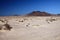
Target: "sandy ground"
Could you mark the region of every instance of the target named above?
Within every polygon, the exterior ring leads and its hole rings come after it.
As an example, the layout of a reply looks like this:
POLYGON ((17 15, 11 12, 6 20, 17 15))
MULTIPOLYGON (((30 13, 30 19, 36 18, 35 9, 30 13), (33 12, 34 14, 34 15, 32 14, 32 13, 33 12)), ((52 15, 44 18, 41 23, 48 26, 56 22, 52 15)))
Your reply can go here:
MULTIPOLYGON (((6 19, 8 21, 8 24, 12 27, 11 31, 7 31, 7 30, 0 30, 0 40, 60 40, 60 17, 19 17, 19 16, 18 17, 13 17, 13 16, 12 17, 0 17, 0 19, 3 19, 4 20, 6 19), (52 19, 55 19, 55 20, 52 20, 52 19), (52 21, 51 20, 52 20, 52 21)), ((3 23, 0 21, 0 25, 3 25, 4 23, 3 23)))

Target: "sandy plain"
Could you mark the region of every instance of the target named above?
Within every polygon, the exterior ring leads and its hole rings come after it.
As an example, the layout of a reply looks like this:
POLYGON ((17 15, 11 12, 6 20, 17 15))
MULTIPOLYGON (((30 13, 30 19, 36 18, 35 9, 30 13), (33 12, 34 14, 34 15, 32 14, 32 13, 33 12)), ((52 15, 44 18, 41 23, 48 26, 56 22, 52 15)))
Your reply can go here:
MULTIPOLYGON (((8 24, 13 28, 9 31, 10 30, 0 30, 0 40, 60 40, 60 17, 58 16, 41 16, 43 17, 37 16, 38 17, 34 16, 28 16, 30 17, 25 16, 27 17, 23 16, 9 16, 7 17, 0 17, 0 19, 5 21, 6 19, 8 22, 8 24)), ((0 20, 0 25, 3 25, 7 22, 1 22, 0 20)))

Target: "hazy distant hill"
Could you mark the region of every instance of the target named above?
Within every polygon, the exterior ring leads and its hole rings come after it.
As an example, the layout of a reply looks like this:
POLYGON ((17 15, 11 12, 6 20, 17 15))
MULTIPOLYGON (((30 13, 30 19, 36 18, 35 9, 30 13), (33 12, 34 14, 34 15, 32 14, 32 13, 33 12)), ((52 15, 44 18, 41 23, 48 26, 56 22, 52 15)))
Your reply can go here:
POLYGON ((56 14, 59 16, 60 16, 60 14, 56 14))

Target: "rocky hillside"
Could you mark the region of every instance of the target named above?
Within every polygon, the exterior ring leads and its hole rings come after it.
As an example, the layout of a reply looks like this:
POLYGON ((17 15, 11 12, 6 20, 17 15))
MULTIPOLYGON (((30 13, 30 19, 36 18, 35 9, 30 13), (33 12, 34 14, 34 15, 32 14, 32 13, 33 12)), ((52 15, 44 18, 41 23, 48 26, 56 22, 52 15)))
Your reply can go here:
POLYGON ((51 16, 53 15, 46 12, 34 11, 26 15, 29 16, 51 16))

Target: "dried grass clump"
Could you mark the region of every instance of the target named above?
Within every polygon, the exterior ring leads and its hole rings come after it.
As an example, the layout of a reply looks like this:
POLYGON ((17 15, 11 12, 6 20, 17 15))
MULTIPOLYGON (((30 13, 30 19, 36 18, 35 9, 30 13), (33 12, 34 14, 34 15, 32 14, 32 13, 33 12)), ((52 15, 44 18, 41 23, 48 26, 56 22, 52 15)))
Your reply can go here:
POLYGON ((0 25, 0 30, 2 30, 2 27, 0 25))
POLYGON ((11 28, 9 24, 5 24, 1 26, 0 25, 0 30, 11 30, 12 28, 12 26, 11 28))
POLYGON ((51 19, 48 21, 52 22, 57 20, 56 19, 51 19))
POLYGON ((31 24, 29 23, 25 26, 27 27, 31 24))
POLYGON ((20 21, 18 22, 25 22, 22 20, 20 21))
POLYGON ((0 19, 0 21, 4 23, 3 25, 0 25, 0 30, 11 30, 12 28, 8 23, 8 22, 9 21, 0 19))
POLYGON ((11 30, 12 28, 12 26, 11 28, 9 24, 4 24, 5 28, 5 30, 11 30))
POLYGON ((0 19, 1 22, 6 22, 4 20, 0 19))
POLYGON ((51 17, 52 18, 45 20, 49 23, 57 20, 56 18, 51 17))

